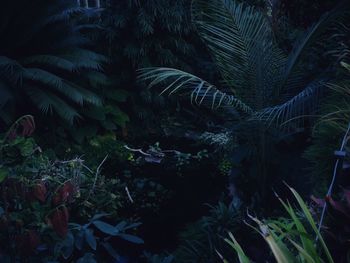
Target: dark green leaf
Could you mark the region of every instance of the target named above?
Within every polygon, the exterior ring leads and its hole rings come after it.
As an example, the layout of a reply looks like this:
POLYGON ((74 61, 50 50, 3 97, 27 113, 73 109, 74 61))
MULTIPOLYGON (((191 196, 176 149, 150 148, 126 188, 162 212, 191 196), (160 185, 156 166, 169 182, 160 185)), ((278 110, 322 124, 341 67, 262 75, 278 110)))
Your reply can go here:
POLYGON ((100 231, 106 234, 114 236, 118 235, 119 231, 113 226, 107 223, 97 220, 92 222, 100 231))
POLYGON ((97 244, 96 239, 95 237, 92 229, 85 229, 85 239, 89 245, 93 250, 96 250, 97 244))
POLYGON ((82 229, 76 234, 75 239, 75 246, 78 250, 82 250, 84 243, 84 230, 82 229))
POLYGON ((119 234, 118 236, 123 239, 136 244, 142 244, 145 242, 142 239, 136 236, 127 234, 119 234))

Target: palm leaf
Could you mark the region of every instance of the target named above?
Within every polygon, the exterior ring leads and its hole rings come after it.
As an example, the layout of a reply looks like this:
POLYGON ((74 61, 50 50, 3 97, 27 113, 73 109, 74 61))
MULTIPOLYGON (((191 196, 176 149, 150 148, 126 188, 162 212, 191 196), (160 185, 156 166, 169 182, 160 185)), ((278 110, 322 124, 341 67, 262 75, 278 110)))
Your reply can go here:
POLYGON ((64 49, 66 50, 62 53, 58 55, 61 55, 59 56, 70 61, 76 65, 78 69, 79 68, 95 70, 99 71, 102 70, 102 63, 107 63, 108 59, 104 56, 89 50, 80 48, 75 48, 73 49, 64 49))
POLYGON ((24 78, 41 84, 47 86, 45 87, 50 87, 65 95, 76 103, 80 104, 81 106, 83 103, 84 99, 81 93, 76 90, 75 88, 68 84, 65 80, 50 72, 37 68, 27 68, 24 75, 24 78))
POLYGON ((258 67, 261 69, 267 69, 268 67, 257 64, 262 61, 267 61, 267 56, 271 56, 271 50, 276 50, 274 44, 272 43, 273 37, 269 23, 264 14, 244 4, 229 0, 214 0, 210 1, 196 0, 193 5, 193 16, 199 32, 202 37, 209 48, 224 79, 234 90, 241 98, 250 99, 251 95, 248 90, 252 91, 256 86, 256 79, 258 67))
POLYGON ((73 83, 74 82, 65 81, 65 83, 69 86, 69 90, 71 90, 67 92, 71 92, 73 90, 78 93, 82 96, 83 101, 94 105, 97 106, 102 106, 102 101, 100 97, 95 93, 91 91, 73 83))
POLYGON ((9 81, 13 84, 16 84, 21 83, 24 71, 24 69, 21 64, 17 62, 17 61, 5 56, 0 56, 0 77, 1 77, 9 81))
POLYGON ((49 55, 39 55, 27 57, 21 61, 22 65, 27 66, 36 65, 40 65, 46 67, 52 67, 58 69, 64 70, 70 72, 72 72, 77 69, 76 65, 72 62, 68 60, 58 56, 47 54, 49 55))
POLYGON ((303 56, 309 49, 313 45, 318 41, 320 41, 320 36, 333 24, 345 18, 346 13, 349 12, 349 6, 347 1, 343 1, 334 8, 334 9, 322 16, 318 22, 313 25, 305 32, 303 36, 298 39, 294 45, 293 49, 289 55, 285 70, 284 77, 285 85, 287 89, 291 89, 300 88, 301 81, 304 76, 306 72, 305 69, 298 68, 298 64, 303 56))
POLYGON ((48 91, 44 91, 35 87, 31 86, 27 86, 27 92, 29 97, 40 110, 45 114, 52 114, 54 110, 61 118, 67 121, 72 124, 74 121, 74 119, 81 117, 79 113, 76 110, 54 94, 48 91))
POLYGON ((298 126, 304 121, 304 116, 306 112, 310 112, 314 111, 317 107, 322 91, 324 85, 323 81, 318 80, 309 84, 305 89, 295 96, 289 100, 282 104, 266 108, 262 110, 257 112, 252 116, 251 120, 258 120, 263 121, 269 125, 274 124, 281 125, 285 125, 287 121, 291 121, 296 118, 293 123, 298 126))
POLYGON ((163 83, 168 83, 161 93, 171 95, 175 93, 189 94, 191 99, 191 104, 202 105, 212 108, 212 109, 222 107, 233 107, 238 110, 250 114, 252 109, 234 96, 220 91, 213 85, 189 73, 184 72, 180 70, 169 68, 148 68, 140 70, 140 80, 150 80, 149 88, 163 83))
POLYGON ((97 105, 101 105, 101 101, 99 97, 94 93, 83 88, 73 83, 61 78, 56 75, 44 70, 36 68, 27 68, 24 77, 27 79, 40 83, 48 87, 53 88, 74 102, 81 105, 85 102, 84 101, 97 105))

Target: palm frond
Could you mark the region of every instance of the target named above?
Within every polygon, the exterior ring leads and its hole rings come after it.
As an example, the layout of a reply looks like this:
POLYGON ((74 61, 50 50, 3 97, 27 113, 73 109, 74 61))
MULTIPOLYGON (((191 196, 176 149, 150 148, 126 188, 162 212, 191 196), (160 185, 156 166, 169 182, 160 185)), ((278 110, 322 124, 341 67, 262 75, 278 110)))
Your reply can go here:
POLYGON ((342 1, 341 3, 337 5, 334 9, 325 14, 320 18, 318 22, 311 26, 295 43, 293 49, 289 55, 285 70, 284 77, 285 85, 287 89, 291 89, 300 88, 301 80, 305 75, 306 72, 305 69, 298 68, 298 64, 301 58, 309 49, 313 45, 318 41, 320 41, 320 36, 335 23, 340 21, 345 18, 346 13, 349 12, 350 7, 346 1, 342 1))
POLYGON ((25 78, 42 84, 48 87, 54 88, 55 90, 64 95, 71 100, 76 103, 83 105, 84 101, 97 105, 101 105, 101 101, 99 97, 94 93, 83 88, 73 83, 61 78, 56 75, 44 70, 37 68, 27 68, 25 72, 25 78))
POLYGON ((248 114, 252 114, 252 109, 234 96, 218 90, 215 86, 191 74, 177 69, 167 68, 147 68, 140 70, 140 79, 146 81, 151 81, 148 86, 151 87, 161 84, 167 83, 167 86, 162 90, 161 94, 166 94, 171 95, 177 93, 190 94, 191 102, 193 104, 206 106, 213 109, 221 107, 233 107, 238 110, 248 114))
POLYGON ((65 80, 52 73, 49 72, 38 68, 27 68, 25 72, 24 77, 25 79, 39 83, 48 87, 54 88, 56 90, 60 93, 65 95, 69 98, 73 100, 75 102, 81 105, 83 104, 83 96, 71 86, 67 84, 65 80))
POLYGON ((104 73, 95 71, 90 73, 85 77, 87 77, 91 86, 94 87, 109 86, 113 84, 113 82, 111 78, 107 77, 104 73))
POLYGON ((75 109, 69 105, 64 101, 52 93, 48 91, 44 91, 33 86, 27 86, 27 92, 29 97, 40 110, 45 114, 52 114, 54 110, 61 118, 67 121, 72 124, 76 118, 82 117, 75 109))
MULTIPOLYGON (((195 0, 193 6, 193 17, 200 34, 207 44, 213 56, 224 79, 234 90, 241 98, 249 99, 260 81, 256 79, 259 70, 264 70, 264 76, 270 69, 270 62, 265 65, 261 65, 261 62, 268 62, 279 57, 274 54, 277 50, 276 46, 273 42, 273 37, 270 24, 264 14, 245 4, 230 0, 213 0, 209 1, 199 0, 195 0)), ((279 65, 274 62, 273 66, 279 65)))
POLYGON ((51 67, 63 70, 70 72, 72 72, 77 69, 76 65, 70 61, 61 57, 53 55, 39 55, 27 57, 21 61, 22 65, 27 66, 35 65, 39 65, 47 67, 51 67))
POLYGON ((64 81, 68 86, 70 91, 68 92, 71 93, 73 88, 75 93, 76 92, 80 94, 82 96, 83 102, 86 102, 96 106, 102 106, 102 100, 100 96, 99 96, 95 93, 87 89, 83 88, 80 86, 68 81, 64 81))
POLYGON ((1 78, 3 78, 7 80, 13 84, 16 84, 21 83, 24 71, 24 69, 21 64, 20 65, 17 61, 5 56, 0 56, 0 74, 1 78))
POLYGON ((324 81, 318 80, 311 83, 302 91, 284 103, 276 106, 268 107, 262 110, 257 112, 252 116, 251 120, 258 120, 263 121, 269 124, 269 125, 274 124, 281 125, 287 122, 292 120, 297 117, 297 118, 293 123, 299 123, 304 121, 304 118, 302 118, 306 112, 313 112, 316 108, 318 104, 320 97, 322 91, 324 86, 324 81))
POLYGON ((88 76, 92 73, 99 72, 101 77, 103 64, 109 61, 106 57, 91 50, 91 39, 83 34, 88 29, 96 28, 87 18, 95 17, 98 11, 73 7, 74 3, 69 0, 57 0, 51 1, 35 0, 29 1, 20 0, 5 2, 0 11, 0 31, 5 37, 0 45, 0 103, 1 118, 9 120, 13 116, 22 114, 30 108, 38 108, 44 113, 56 113, 59 118, 72 123, 84 106, 94 105, 98 107, 102 106, 102 99, 105 95, 98 96, 93 90, 102 90, 102 80, 94 85, 88 76))
POLYGON ((65 51, 59 55, 61 57, 70 61, 72 61, 72 63, 76 64, 77 68, 89 69, 94 70, 100 71, 102 68, 102 64, 108 62, 108 59, 104 56, 89 50, 81 48, 75 48, 71 49, 65 49, 65 51))

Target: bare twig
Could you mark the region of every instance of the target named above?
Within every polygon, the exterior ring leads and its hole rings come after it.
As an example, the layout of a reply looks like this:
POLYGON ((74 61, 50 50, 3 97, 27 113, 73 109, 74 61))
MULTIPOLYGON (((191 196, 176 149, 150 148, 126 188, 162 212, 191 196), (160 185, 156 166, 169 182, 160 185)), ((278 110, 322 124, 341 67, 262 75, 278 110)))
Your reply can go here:
POLYGON ((133 152, 138 152, 142 154, 142 155, 149 156, 153 156, 150 154, 145 152, 141 149, 135 149, 131 148, 126 145, 124 145, 124 149, 125 148, 130 151, 133 152))
MULTIPOLYGON (((138 152, 142 154, 142 155, 149 156, 153 156, 152 154, 145 152, 141 149, 136 149, 128 147, 130 146, 124 145, 124 149, 125 148, 130 151, 133 152, 138 152)), ((176 150, 160 150, 159 153, 168 153, 181 154, 181 152, 176 150)))
POLYGON ((100 173, 100 170, 103 164, 104 164, 108 157, 108 153, 99 165, 96 170, 95 175, 94 181, 91 189, 90 190, 90 191, 86 199, 86 202, 90 197, 93 192, 94 192, 96 185, 98 177, 100 173))
POLYGON ((128 198, 129 199, 131 203, 135 203, 134 202, 130 194, 129 190, 127 186, 125 186, 125 190, 127 194, 128 198))

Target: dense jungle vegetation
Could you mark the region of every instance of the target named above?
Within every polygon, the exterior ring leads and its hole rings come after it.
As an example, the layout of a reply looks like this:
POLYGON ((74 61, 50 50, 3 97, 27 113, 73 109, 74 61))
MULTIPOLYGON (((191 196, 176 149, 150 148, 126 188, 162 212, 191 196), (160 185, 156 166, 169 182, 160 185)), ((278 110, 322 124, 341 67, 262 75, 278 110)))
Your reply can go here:
POLYGON ((342 263, 350 261, 350 0, 50 0, 12 0, 2 2, 0 10, 0 181, 0 263, 210 263, 258 262, 342 263))

